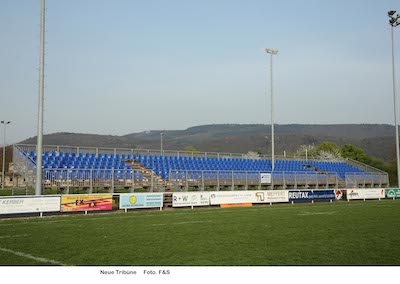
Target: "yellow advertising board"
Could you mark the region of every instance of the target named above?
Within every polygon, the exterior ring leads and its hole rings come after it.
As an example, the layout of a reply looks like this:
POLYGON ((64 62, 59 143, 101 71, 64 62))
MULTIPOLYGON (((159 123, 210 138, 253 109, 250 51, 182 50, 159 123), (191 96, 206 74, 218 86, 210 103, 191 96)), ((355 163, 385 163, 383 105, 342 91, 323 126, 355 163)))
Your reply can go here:
POLYGON ((87 211, 106 210, 112 210, 112 194, 78 194, 74 195, 62 195, 61 200, 61 212, 87 211))

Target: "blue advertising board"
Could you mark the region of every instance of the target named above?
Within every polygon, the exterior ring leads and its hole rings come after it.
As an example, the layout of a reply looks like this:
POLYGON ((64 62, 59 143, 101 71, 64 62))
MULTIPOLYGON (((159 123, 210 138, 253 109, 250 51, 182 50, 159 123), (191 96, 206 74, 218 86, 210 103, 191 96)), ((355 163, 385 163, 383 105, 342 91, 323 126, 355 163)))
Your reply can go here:
POLYGON ((311 201, 313 197, 312 191, 310 190, 289 190, 289 202, 296 201, 311 201))
POLYGON ((313 190, 313 199, 314 201, 325 200, 336 200, 335 191, 333 190, 313 190))
POLYGON ((163 194, 161 193, 134 193, 130 194, 121 194, 120 197, 120 201, 119 208, 122 209, 145 208, 153 208, 162 207, 163 205, 163 194))

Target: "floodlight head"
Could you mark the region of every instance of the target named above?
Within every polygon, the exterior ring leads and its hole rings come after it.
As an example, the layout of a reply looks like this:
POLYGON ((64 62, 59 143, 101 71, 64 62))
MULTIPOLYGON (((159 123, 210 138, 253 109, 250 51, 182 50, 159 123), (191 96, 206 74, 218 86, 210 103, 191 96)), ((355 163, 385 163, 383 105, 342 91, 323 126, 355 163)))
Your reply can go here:
POLYGON ((275 55, 278 53, 278 50, 274 49, 264 48, 264 51, 270 54, 275 55))
POLYGON ((394 10, 392 10, 388 12, 388 16, 391 17, 397 12, 394 10))
POLYGON ((389 21, 389 23, 393 26, 395 24, 396 20, 397 19, 391 18, 389 21))

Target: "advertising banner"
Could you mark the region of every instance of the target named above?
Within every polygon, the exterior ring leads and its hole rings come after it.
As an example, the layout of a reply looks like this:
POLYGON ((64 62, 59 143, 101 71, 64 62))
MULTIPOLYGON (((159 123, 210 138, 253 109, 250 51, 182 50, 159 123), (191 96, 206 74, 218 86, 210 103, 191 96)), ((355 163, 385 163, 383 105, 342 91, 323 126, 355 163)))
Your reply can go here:
POLYGON ((210 197, 210 205, 229 204, 246 203, 250 203, 257 202, 257 200, 254 192, 252 191, 214 191, 209 193, 210 197))
POLYGON ((343 191, 339 189, 337 189, 336 188, 335 193, 336 200, 341 200, 343 197, 343 191))
POLYGON ((63 195, 61 198, 61 212, 89 211, 108 210, 112 210, 112 194, 78 194, 74 195, 63 195))
POLYGON ((264 203, 285 202, 289 202, 288 191, 286 190, 250 190, 246 191, 218 191, 210 192, 210 205, 228 204, 251 203, 264 203))
POLYGON ((132 193, 128 194, 121 194, 120 197, 120 201, 119 208, 122 209, 148 208, 158 208, 163 207, 163 193, 132 193))
POLYGON ((207 192, 176 192, 174 193, 173 194, 173 207, 197 206, 206 206, 210 205, 209 197, 209 193, 207 192))
POLYGON ((0 198, 0 214, 8 214, 29 213, 52 212, 60 211, 60 196, 39 196, 37 197, 10 197, 0 198))
POLYGON ((336 200, 336 197, 335 192, 332 188, 332 190, 313 190, 312 198, 314 201, 325 200, 336 200))
POLYGON ((271 184, 271 173, 260 173, 261 184, 271 184))
POLYGON ((289 201, 288 190, 267 190, 265 191, 256 191, 256 197, 258 197, 262 202, 268 203, 287 202, 289 201), (262 196, 263 198, 260 197, 262 196))
POLYGON ((400 189, 398 188, 389 188, 385 190, 386 198, 400 198, 400 189))
POLYGON ((348 200, 357 199, 374 199, 385 198, 385 189, 375 188, 368 188, 366 189, 347 189, 347 198, 348 200))
POLYGON ((311 190, 289 190, 289 194, 288 192, 289 198, 289 202, 296 201, 310 201, 313 199, 313 195, 311 190))

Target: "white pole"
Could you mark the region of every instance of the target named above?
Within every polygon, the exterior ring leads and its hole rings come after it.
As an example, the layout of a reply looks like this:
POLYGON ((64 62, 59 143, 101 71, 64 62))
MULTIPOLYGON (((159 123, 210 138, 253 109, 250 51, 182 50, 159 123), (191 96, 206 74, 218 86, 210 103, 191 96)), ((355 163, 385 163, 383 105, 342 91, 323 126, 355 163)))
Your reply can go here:
POLYGON ((42 191, 42 163, 43 141, 43 111, 44 89, 44 57, 45 31, 44 33, 45 27, 45 0, 41 0, 41 15, 40 38, 40 55, 39 78, 39 88, 38 111, 38 121, 37 144, 37 149, 36 172, 36 186, 35 195, 41 195, 42 191))
POLYGON ((399 135, 398 131, 397 114, 397 100, 395 84, 395 75, 394 54, 394 37, 393 33, 394 28, 392 24, 391 26, 391 30, 392 50, 392 60, 393 90, 394 111, 395 128, 396 132, 396 147, 397 165, 397 169, 398 187, 400 187, 400 163, 399 144, 399 135))
POLYGON ((6 122, 7 121, 1 121, 2 124, 4 124, 4 133, 3 140, 4 138, 3 149, 2 166, 2 190, 4 190, 5 178, 5 157, 6 139, 6 125, 11 123, 10 121, 6 122))
POLYGON ((3 139, 4 137, 3 149, 2 166, 2 190, 4 190, 5 176, 5 154, 6 140, 5 135, 6 137, 6 125, 5 121, 2 121, 2 124, 4 124, 4 135, 3 139))
POLYGON ((272 171, 274 171, 275 156, 274 155, 274 109, 273 90, 273 54, 271 53, 270 67, 271 77, 271 143, 272 161, 272 171))
POLYGON ((276 55, 278 52, 278 50, 271 49, 267 48, 265 48, 264 51, 271 55, 270 58, 271 86, 270 85, 271 89, 271 148, 272 154, 271 152, 272 160, 271 158, 272 166, 272 171, 274 171, 275 156, 274 153, 274 109, 273 90, 273 55, 276 55))
POLYGON ((164 133, 161 133, 160 136, 160 145, 161 143, 160 151, 160 155, 163 156, 163 137, 164 133))

